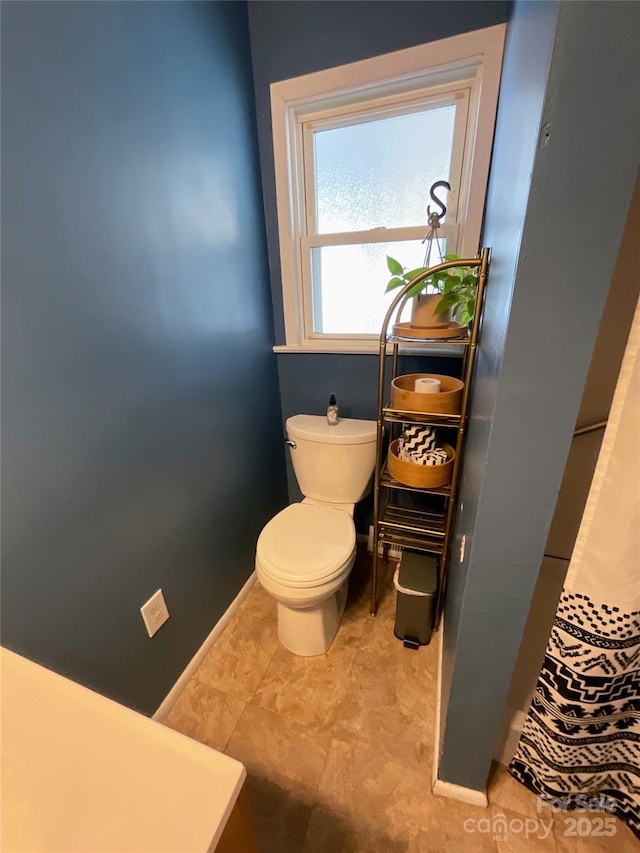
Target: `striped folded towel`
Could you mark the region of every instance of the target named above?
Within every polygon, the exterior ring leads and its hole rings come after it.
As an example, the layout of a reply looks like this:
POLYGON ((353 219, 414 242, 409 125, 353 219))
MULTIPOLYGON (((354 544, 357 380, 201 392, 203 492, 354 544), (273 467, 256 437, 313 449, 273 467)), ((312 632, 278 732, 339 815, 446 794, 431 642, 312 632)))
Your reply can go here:
POLYGON ((447 454, 445 450, 437 446, 436 432, 434 428, 425 426, 405 424, 405 429, 398 443, 398 456, 402 460, 422 465, 433 465, 444 464, 447 460, 447 454))
POLYGON ((403 433, 399 444, 410 454, 416 453, 420 455, 426 451, 433 450, 437 445, 437 438, 435 428, 423 425, 409 424, 403 424, 403 433))
POLYGON ((435 465, 444 464, 447 460, 447 452, 441 448, 436 448, 433 450, 428 451, 418 458, 413 456, 410 461, 419 464, 427 466, 428 465, 432 466, 435 465))

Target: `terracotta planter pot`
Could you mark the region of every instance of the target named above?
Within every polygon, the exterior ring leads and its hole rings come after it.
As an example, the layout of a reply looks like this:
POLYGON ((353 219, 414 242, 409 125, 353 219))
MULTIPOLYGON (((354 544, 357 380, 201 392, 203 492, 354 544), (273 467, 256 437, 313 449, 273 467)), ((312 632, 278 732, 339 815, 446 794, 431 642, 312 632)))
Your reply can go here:
POLYGON ((423 328, 436 327, 440 327, 448 325, 450 321, 450 312, 446 311, 438 314, 434 313, 435 309, 443 297, 439 294, 420 294, 413 297, 412 302, 411 325, 423 328))

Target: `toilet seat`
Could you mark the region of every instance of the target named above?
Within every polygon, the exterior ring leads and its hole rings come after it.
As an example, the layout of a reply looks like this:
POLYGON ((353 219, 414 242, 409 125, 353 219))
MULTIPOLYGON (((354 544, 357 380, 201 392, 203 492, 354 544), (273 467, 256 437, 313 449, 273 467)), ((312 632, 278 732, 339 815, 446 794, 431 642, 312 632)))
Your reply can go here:
POLYGON ((332 580, 340 575, 353 554, 356 542, 355 527, 351 515, 344 510, 316 504, 297 503, 289 506, 276 515, 264 528, 257 542, 257 558, 261 570, 283 586, 302 589, 314 587, 332 580))

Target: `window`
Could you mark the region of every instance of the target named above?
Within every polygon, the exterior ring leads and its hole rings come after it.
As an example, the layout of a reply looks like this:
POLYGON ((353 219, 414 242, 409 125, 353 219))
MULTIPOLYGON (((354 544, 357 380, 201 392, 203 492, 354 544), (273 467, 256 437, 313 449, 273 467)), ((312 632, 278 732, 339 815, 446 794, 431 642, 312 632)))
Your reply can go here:
POLYGON ((446 195, 447 213, 440 231, 444 250, 474 257, 478 250, 498 90, 504 30, 503 25, 272 85, 271 92, 286 345, 277 349, 328 351, 375 351, 381 323, 392 296, 383 293, 388 279, 385 256, 389 254, 411 269, 423 263, 429 186, 436 180, 448 180, 452 188, 446 195))

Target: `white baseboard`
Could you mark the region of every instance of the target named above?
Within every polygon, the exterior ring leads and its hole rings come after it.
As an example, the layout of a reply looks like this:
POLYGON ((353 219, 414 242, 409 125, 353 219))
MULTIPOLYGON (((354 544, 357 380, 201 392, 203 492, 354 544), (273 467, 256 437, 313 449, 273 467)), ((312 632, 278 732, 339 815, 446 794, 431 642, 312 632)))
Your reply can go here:
POLYGON ((442 666, 444 638, 444 612, 441 619, 437 635, 439 640, 439 656, 437 672, 436 689, 435 722, 434 720, 434 751, 432 765, 432 791, 438 781, 439 758, 440 748, 440 735, 441 717, 440 713, 442 684, 442 666))
POLYGON ((450 783, 437 779, 433 787, 433 791, 434 795, 457 800, 468 804, 486 808, 488 805, 488 798, 486 792, 479 791, 450 783))
POLYGON ((505 714, 499 738, 497 742, 495 754, 494 759, 504 765, 509 765, 515 751, 522 732, 527 715, 525 711, 515 709, 507 707, 505 710, 505 714))
POLYGON ((152 719, 162 722, 166 717, 202 661, 231 619, 244 599, 256 582, 256 575, 254 571, 204 641, 181 674, 161 704, 153 715, 152 719))
POLYGON ((479 791, 450 783, 438 778, 440 750, 441 717, 440 713, 442 684, 442 668, 444 629, 444 613, 441 618, 438 634, 440 635, 439 653, 440 651, 437 675, 435 719, 434 732, 434 753, 432 765, 432 791, 434 795, 457 800, 469 804, 486 808, 488 804, 488 798, 486 792, 479 791))

